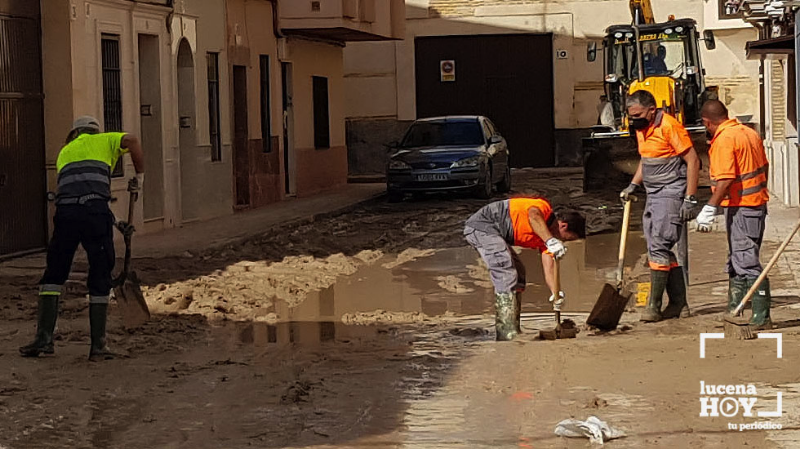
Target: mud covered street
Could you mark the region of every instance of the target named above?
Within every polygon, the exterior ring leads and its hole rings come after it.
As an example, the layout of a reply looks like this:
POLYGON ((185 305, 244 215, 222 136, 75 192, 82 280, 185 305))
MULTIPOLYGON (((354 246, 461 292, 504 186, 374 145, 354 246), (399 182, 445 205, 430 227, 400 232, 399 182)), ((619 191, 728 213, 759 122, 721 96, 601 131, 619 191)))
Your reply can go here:
MULTIPOLYGON (((785 265, 772 278, 776 306, 772 313, 783 336, 783 359, 776 358, 774 340, 710 342, 706 359, 698 357, 699 332, 723 332, 718 319, 726 294, 724 233, 691 234, 692 280, 689 299, 696 317, 641 326, 633 309, 624 315, 619 331, 598 335, 584 328, 576 340, 549 342, 534 340, 538 330, 554 326, 536 253, 521 253, 530 273, 523 306, 523 336, 511 344, 493 341, 493 297, 486 270, 461 236, 462 222, 485 202, 468 197, 413 198, 397 205, 378 200, 304 224, 284 227, 236 245, 222 248, 196 248, 172 257, 134 260, 154 318, 141 329, 124 330, 112 303, 109 343, 128 357, 98 364, 86 361, 89 343, 84 263, 77 260, 58 323, 55 358, 21 359, 16 350, 35 333, 37 259, 4 263, 0 272, 0 445, 9 448, 472 448, 588 448, 588 439, 561 439, 552 432, 560 420, 595 415, 628 435, 607 445, 622 448, 681 448, 796 447, 800 437, 800 376, 794 368, 798 359, 797 289, 792 272, 785 265), (783 415, 777 419, 699 417, 700 382, 717 385, 753 384, 758 390, 757 410, 774 410, 781 392, 783 415), (780 422, 782 430, 730 431, 729 423, 780 422)), ((580 209, 587 214, 590 238, 570 245, 562 276, 568 299, 565 315, 582 325, 604 282, 613 278, 621 210, 613 181, 603 191, 583 194, 580 172, 561 172, 553 176, 525 170, 514 172, 514 194, 541 194, 556 204, 580 209)), ((635 225, 628 252, 628 281, 642 274, 643 239, 635 225)), ((768 258, 777 244, 772 240, 764 246, 768 258)))

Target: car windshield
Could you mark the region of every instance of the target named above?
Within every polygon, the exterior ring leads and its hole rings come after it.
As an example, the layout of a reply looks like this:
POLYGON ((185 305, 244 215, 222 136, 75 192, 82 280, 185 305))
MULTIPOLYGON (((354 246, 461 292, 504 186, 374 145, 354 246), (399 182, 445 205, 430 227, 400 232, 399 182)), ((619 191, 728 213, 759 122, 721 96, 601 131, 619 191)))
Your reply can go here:
POLYGON ((484 139, 482 129, 478 121, 460 122, 420 122, 413 124, 406 134, 402 142, 401 147, 408 148, 438 146, 448 146, 483 145, 484 139))

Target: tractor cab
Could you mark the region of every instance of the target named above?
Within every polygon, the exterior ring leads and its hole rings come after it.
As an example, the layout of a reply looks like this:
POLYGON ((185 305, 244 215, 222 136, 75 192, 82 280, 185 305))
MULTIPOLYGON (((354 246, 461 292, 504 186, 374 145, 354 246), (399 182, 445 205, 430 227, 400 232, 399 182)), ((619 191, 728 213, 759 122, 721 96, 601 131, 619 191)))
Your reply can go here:
MULTIPOLYGON (((607 105, 613 112, 613 123, 604 123, 611 131, 627 133, 628 128, 625 110, 625 100, 629 94, 639 90, 646 90, 652 93, 656 99, 658 106, 674 116, 688 127, 700 124, 699 113, 706 87, 698 43, 700 38, 694 19, 680 19, 658 24, 632 25, 616 25, 608 28, 604 39, 605 85, 607 105)), ((709 50, 714 47, 713 33, 706 32, 704 39, 709 50)), ((604 114, 610 121, 611 114, 604 114)))

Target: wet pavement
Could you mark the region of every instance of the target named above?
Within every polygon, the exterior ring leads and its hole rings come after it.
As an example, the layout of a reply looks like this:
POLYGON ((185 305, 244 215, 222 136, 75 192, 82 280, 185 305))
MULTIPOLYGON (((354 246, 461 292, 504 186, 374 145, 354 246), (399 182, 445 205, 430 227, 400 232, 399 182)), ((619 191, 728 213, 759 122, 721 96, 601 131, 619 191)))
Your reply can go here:
MULTIPOLYGON (((698 359, 698 333, 720 331, 713 314, 724 302, 724 236, 693 234, 691 303, 701 314, 690 319, 639 326, 633 313, 622 315, 626 330, 603 334, 582 331, 575 340, 536 341, 536 329, 553 326, 537 252, 523 250, 529 284, 523 298, 523 335, 510 344, 493 341, 493 292, 477 255, 460 236, 463 220, 484 203, 469 198, 435 198, 392 205, 375 202, 318 223, 290 227, 223 250, 136 261, 155 312, 152 321, 137 330, 122 329, 114 304, 109 327, 110 344, 130 357, 98 364, 85 361, 90 339, 81 282, 71 282, 58 325, 55 357, 32 360, 16 357, 16 348, 34 333, 37 273, 19 269, 2 275, 0 332, 0 446, 10 449, 43 448, 248 448, 586 448, 589 440, 556 438, 552 430, 560 420, 595 415, 629 434, 627 438, 607 444, 616 448, 673 448, 794 447, 800 422, 797 376, 791 368, 800 355, 800 331, 792 327, 794 278, 781 271, 772 277, 784 308, 774 310, 785 340, 784 359, 777 360, 767 342, 718 341, 713 357, 698 359), (785 432, 727 432, 727 419, 698 419, 698 381, 720 384, 753 382, 763 394, 763 407, 774 407, 776 392, 783 392, 785 432)), ((605 282, 614 282, 617 258, 619 207, 615 194, 583 194, 573 178, 545 178, 516 176, 518 192, 537 192, 588 212, 593 231, 611 231, 571 244, 561 272, 568 297, 565 317, 585 317, 605 282)), ((634 279, 644 247, 635 214, 626 263, 634 279)))

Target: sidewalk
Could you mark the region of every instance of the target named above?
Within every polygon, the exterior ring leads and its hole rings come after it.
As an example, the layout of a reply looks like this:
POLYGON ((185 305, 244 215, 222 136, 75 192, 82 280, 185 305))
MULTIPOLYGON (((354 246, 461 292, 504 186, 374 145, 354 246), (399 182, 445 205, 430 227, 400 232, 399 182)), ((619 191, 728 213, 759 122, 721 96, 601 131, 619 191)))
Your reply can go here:
MULTIPOLYGON (((259 235, 269 232, 271 228, 310 221, 320 216, 345 211, 362 203, 380 197, 385 191, 385 184, 365 183, 367 184, 347 184, 337 189, 309 197, 282 201, 257 209, 190 224, 186 226, 143 235, 133 235, 133 258, 160 258, 181 255, 190 252, 223 247, 259 235)), ((0 262, 0 270, 10 273, 16 269, 45 269, 45 256, 44 252, 0 262)), ((121 241, 114 243, 118 257, 124 256, 124 246, 121 241)), ((76 259, 85 257, 80 247, 76 259)))
MULTIPOLYGON (((786 207, 777 200, 772 200, 769 205, 769 213, 766 223, 764 239, 775 244, 775 249, 792 231, 800 218, 799 209, 786 207)), ((797 295, 797 286, 800 286, 800 272, 797 268, 800 264, 800 236, 795 235, 783 254, 779 259, 773 272, 794 278, 793 288, 784 288, 780 290, 791 290, 789 291, 772 291, 774 296, 791 293, 797 295)), ((766 253, 762 250, 761 260, 765 265, 773 255, 773 250, 766 253)))

